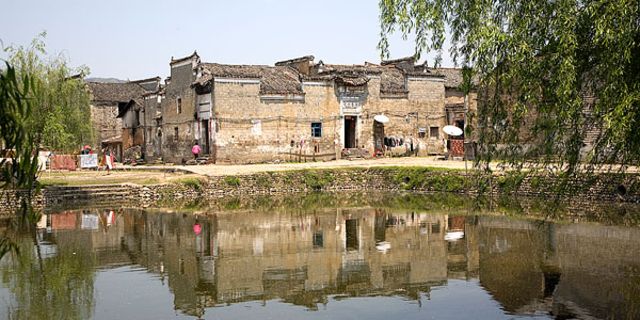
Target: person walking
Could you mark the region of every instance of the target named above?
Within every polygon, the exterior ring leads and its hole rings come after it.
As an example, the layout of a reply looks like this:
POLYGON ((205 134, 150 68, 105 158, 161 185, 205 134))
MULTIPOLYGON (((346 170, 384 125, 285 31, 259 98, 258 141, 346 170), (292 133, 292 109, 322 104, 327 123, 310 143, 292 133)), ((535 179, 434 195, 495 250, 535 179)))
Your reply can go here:
POLYGON ((107 148, 104 154, 104 159, 107 172, 107 175, 111 174, 110 173, 110 171, 113 167, 113 156, 110 148, 107 148))

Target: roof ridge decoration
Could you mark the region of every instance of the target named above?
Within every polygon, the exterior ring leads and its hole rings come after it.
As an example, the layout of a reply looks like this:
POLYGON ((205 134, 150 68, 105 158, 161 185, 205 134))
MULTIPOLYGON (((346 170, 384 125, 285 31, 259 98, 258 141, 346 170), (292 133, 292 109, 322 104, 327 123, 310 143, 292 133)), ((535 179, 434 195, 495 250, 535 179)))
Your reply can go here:
POLYGON ((155 76, 157 77, 144 78, 146 79, 130 80, 125 83, 142 83, 154 81, 161 81, 161 77, 159 76, 155 76))
POLYGON ((416 56, 414 54, 413 56, 401 57, 401 58, 386 60, 382 60, 380 65, 384 66, 389 65, 397 65, 403 63, 411 63, 411 65, 414 65, 416 60, 416 56))
POLYGON ((281 61, 276 62, 274 66, 283 66, 291 64, 299 63, 304 62, 311 62, 315 60, 315 57, 312 55, 307 55, 305 56, 299 57, 281 61))
POLYGON ((196 50, 194 50, 194 52, 190 55, 185 57, 174 59, 173 55, 171 58, 170 65, 186 61, 195 58, 199 61, 199 55, 198 55, 196 50))

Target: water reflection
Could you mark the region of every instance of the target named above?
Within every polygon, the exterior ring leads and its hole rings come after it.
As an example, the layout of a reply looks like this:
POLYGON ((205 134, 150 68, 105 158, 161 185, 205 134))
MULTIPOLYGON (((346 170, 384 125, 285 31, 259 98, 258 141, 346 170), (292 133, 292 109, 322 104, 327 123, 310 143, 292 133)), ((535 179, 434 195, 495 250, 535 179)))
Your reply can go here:
MULTIPOLYGON (((308 211, 244 212, 220 212, 203 215, 135 210, 78 210, 46 215, 40 223, 35 243, 30 235, 22 236, 20 262, 12 263, 10 256, 2 260, 3 286, 11 290, 11 297, 5 297, 12 317, 85 319, 95 315, 95 302, 94 279, 97 273, 115 275, 121 266, 138 266, 155 276, 150 281, 159 281, 173 297, 173 307, 184 315, 203 317, 214 312, 213 307, 256 301, 263 305, 275 299, 310 310, 324 310, 333 303, 354 297, 397 297, 423 305, 442 288, 457 280, 479 285, 500 306, 499 313, 506 315, 533 315, 562 318, 638 318, 640 312, 640 229, 592 224, 559 224, 492 216, 461 216, 370 208, 339 208, 308 211)), ((151 286, 140 286, 138 290, 151 292, 151 286)), ((107 290, 98 285, 95 292, 107 290)), ((124 316, 138 318, 138 313, 124 316)))

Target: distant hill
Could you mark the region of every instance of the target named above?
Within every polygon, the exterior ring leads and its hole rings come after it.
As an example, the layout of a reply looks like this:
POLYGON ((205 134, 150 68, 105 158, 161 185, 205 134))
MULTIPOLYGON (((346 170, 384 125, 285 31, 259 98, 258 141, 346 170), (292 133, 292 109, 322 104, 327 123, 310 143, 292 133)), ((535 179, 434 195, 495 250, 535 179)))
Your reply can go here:
POLYGON ((96 77, 92 78, 86 78, 85 81, 87 82, 106 83, 125 83, 128 81, 118 79, 116 78, 101 78, 96 77))

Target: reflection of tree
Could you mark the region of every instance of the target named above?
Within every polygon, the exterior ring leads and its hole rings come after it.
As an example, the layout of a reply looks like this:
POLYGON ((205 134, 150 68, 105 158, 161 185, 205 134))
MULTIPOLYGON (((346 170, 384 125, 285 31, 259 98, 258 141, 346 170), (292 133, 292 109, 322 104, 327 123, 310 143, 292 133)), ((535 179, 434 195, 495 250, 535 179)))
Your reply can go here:
POLYGON ((91 317, 94 303, 93 294, 95 257, 84 245, 82 238, 74 237, 57 246, 56 255, 52 257, 39 259, 39 249, 34 244, 34 239, 23 232, 21 236, 16 236, 16 241, 20 254, 5 258, 10 259, 10 265, 2 268, 2 280, 4 285, 12 291, 17 308, 10 310, 10 318, 15 319, 87 319, 91 317))

